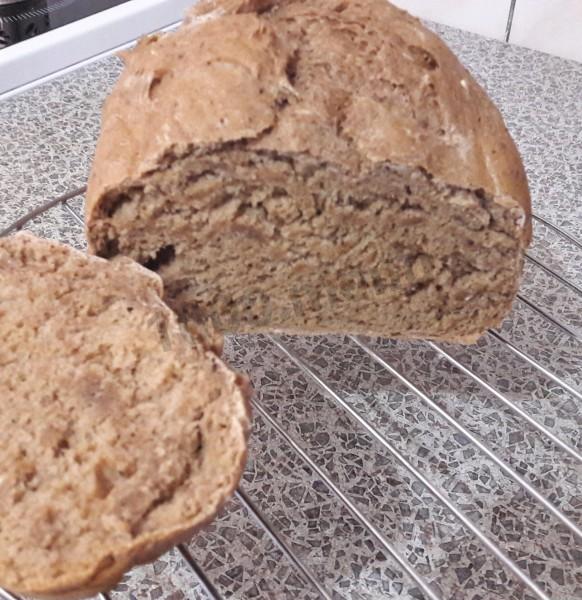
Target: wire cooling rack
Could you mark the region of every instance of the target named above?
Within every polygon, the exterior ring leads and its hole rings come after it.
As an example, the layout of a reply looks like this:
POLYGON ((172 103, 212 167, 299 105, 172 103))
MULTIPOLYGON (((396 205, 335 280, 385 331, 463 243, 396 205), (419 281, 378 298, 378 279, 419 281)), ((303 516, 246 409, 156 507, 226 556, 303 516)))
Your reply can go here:
MULTIPOLYGON (((237 336, 226 341, 228 361, 251 374, 254 385, 255 429, 248 468, 229 508, 210 529, 149 567, 137 567, 114 592, 100 594, 99 599, 264 597, 269 598, 424 598, 432 600, 506 598, 575 600, 582 597, 582 393, 580 389, 580 361, 582 289, 567 271, 582 253, 582 242, 549 221, 535 216, 536 238, 553 239, 569 262, 557 264, 549 243, 532 249, 526 256, 525 281, 512 314, 500 331, 490 331, 478 345, 469 348, 428 342, 398 342, 350 337, 237 336)), ((14 221, 0 235, 26 228, 42 234, 45 221, 57 219, 67 240, 82 247, 82 198, 84 187, 47 202, 14 221)), ((14 600, 18 597, 0 589, 0 598, 14 600)))

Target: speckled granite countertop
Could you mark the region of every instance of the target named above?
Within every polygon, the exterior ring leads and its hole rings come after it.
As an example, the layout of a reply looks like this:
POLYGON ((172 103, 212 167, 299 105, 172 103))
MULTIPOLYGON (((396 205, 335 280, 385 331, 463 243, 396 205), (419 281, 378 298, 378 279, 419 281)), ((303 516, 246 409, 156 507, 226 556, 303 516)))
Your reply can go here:
MULTIPOLYGON (((417 389, 410 388, 348 338, 280 338, 351 408, 366 418, 414 466, 552 598, 562 600, 582 599, 582 541, 463 435, 426 404, 416 392, 425 393, 576 524, 582 527, 582 465, 510 410, 501 400, 426 344, 370 340, 370 344, 389 365, 406 376, 417 389)), ((250 373, 256 390, 256 398, 389 541, 397 552, 446 600, 525 599, 535 597, 397 461, 293 360, 265 336, 229 338, 225 357, 234 366, 250 373)), ((498 103, 523 154, 530 180, 536 212, 582 240, 582 65, 452 30, 437 28, 498 103)), ((378 542, 262 416, 256 414, 250 456, 242 486, 299 558, 312 569, 324 587, 338 599, 423 598, 421 591, 378 542)), ((121 69, 118 59, 111 57, 0 103, 0 229, 45 200, 85 183, 98 130, 100 106, 121 69)), ((522 295, 571 328, 570 335, 543 318, 520 299, 501 334, 575 389, 568 391, 526 363, 493 336, 487 336, 474 348, 443 346, 451 356, 579 452, 582 448, 582 357, 576 335, 582 335, 582 296, 528 261, 522 295)), ((222 596, 237 598, 317 598, 316 594, 237 500, 233 500, 219 520, 188 546, 222 596)), ((112 594, 114 600, 205 598, 198 581, 175 550, 151 565, 133 570, 112 594)), ((582 286, 582 249, 538 222, 531 254, 578 286, 582 286)), ((82 229, 65 209, 59 206, 28 226, 35 232, 83 247, 82 229)), ((70 203, 80 212, 82 199, 70 203)))

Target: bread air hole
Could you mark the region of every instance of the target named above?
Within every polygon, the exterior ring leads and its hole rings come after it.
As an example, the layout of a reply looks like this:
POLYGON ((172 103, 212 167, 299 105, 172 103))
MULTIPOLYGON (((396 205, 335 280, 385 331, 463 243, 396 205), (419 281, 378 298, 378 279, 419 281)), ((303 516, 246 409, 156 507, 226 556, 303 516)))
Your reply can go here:
POLYGON ((162 267, 171 263, 175 258, 175 247, 172 245, 168 245, 159 249, 155 255, 144 263, 143 264, 145 267, 153 271, 158 271, 162 267))
POLYGON ((108 218, 110 218, 125 204, 131 201, 131 198, 129 194, 120 194, 118 195, 111 196, 104 202, 103 211, 104 215, 108 218))
POLYGON ((417 64, 424 68, 428 70, 434 70, 438 67, 438 63, 434 56, 429 52, 425 49, 418 46, 413 45, 409 45, 408 48, 411 54, 417 64))

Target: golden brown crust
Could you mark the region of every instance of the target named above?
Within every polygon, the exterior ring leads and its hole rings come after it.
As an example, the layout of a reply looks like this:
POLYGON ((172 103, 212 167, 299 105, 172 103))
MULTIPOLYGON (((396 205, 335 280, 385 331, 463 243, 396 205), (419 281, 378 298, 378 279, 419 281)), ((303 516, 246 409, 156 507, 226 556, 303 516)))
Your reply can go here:
POLYGON ((470 190, 482 189, 504 205, 520 206, 524 211, 523 244, 529 243, 531 232, 530 200, 524 171, 517 151, 498 110, 445 44, 413 17, 382 0, 203 0, 194 7, 186 24, 177 33, 145 39, 126 57, 126 68, 105 107, 102 130, 89 186, 87 209, 89 239, 91 243, 91 222, 104 207, 108 193, 133 184, 138 185, 145 174, 164 167, 172 158, 194 150, 201 153, 236 140, 258 150, 276 150, 279 154, 306 155, 348 168, 357 176, 382 163, 422 168, 442 182, 470 190))
MULTIPOLYGON (((229 370, 216 356, 217 335, 206 335, 201 325, 190 338, 158 296, 162 291, 161 278, 125 258, 105 261, 24 233, 0 241, 0 293, 3 309, 0 315, 0 331, 6 343, 0 352, 0 420, 3 426, 24 414, 11 439, 0 450, 1 463, 10 466, 2 472, 0 584, 17 593, 40 598, 79 599, 113 587, 129 567, 149 561, 190 536, 214 518, 237 485, 246 461, 246 442, 250 425, 250 386, 247 378, 229 370), (112 482, 105 495, 91 489, 99 484, 97 467, 102 457, 130 456, 134 445, 140 462, 130 474, 112 482), (149 410, 157 405, 156 421, 174 423, 177 414, 188 423, 173 430, 178 446, 153 438, 149 429, 139 430, 137 423, 150 423, 149 410), (180 461, 186 464, 185 476, 169 473, 169 487, 153 481, 151 492, 142 487, 152 472, 180 461), (137 488, 140 496, 153 495, 149 507, 126 520, 122 508, 137 488), (9 553, 12 541, 37 545, 35 560, 24 560, 21 552, 9 553), (90 551, 77 556, 59 537, 71 536, 72 543, 93 534, 82 546, 90 551), (22 447, 32 474, 23 478, 18 461, 22 447), (180 458, 172 449, 200 448, 199 454, 180 458), (71 427, 52 435, 62 413, 71 427), (103 366, 100 380, 88 379, 91 367, 103 366), (153 381, 136 380, 140 366, 153 381), (57 515, 63 504, 70 507, 63 522, 57 515), (45 510, 55 514, 47 520, 34 521, 45 510), (83 535, 72 534, 68 527, 83 525, 83 535), (196 488, 205 488, 207 500, 196 498, 196 488), (191 430, 206 441, 196 446, 191 430), (70 370, 62 387, 59 372, 70 370), (138 428, 124 439, 124 431, 138 428), (83 359, 86 349, 92 359, 83 359), (50 539, 43 545, 46 531, 50 539), (156 373, 155 364, 164 366, 156 373), (143 349, 143 356, 132 359, 143 349)), ((150 431, 166 434, 165 424, 150 431)))

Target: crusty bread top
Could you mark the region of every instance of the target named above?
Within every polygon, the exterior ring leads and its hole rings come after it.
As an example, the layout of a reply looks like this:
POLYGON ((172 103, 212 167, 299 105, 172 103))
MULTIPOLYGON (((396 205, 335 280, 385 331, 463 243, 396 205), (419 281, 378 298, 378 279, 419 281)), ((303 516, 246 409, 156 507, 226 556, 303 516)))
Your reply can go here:
POLYGON ((305 153, 361 174, 378 162, 422 168, 445 183, 473 190, 482 189, 504 204, 519 204, 524 210, 523 240, 527 243, 531 234, 529 193, 521 160, 499 113, 483 91, 443 42, 412 16, 383 0, 203 0, 196 5, 179 32, 147 38, 125 56, 126 67, 106 105, 88 195, 88 217, 109 191, 119 191, 150 171, 165 167, 173 157, 194 151, 204 152, 230 142, 241 141, 256 149, 270 150, 280 154, 305 153))
POLYGON ((244 463, 249 422, 246 381, 232 372, 199 339, 194 342, 160 299, 161 283, 158 277, 126 259, 108 262, 24 233, 0 241, 0 427, 3 433, 0 454, 0 586, 29 595, 62 598, 86 595, 114 584, 129 566, 151 559, 210 519, 236 486, 244 463))

